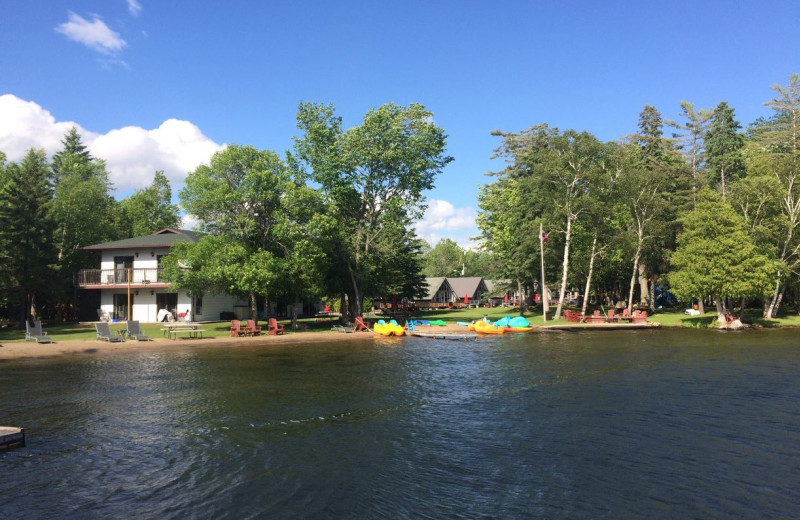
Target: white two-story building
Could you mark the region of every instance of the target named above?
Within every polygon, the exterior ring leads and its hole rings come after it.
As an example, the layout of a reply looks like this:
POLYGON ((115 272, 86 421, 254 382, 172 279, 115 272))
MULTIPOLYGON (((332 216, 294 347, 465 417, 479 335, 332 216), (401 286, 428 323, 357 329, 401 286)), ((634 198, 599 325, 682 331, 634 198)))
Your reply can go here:
POLYGON ((166 228, 149 235, 88 246, 83 249, 101 252, 100 269, 83 269, 76 274, 76 284, 80 289, 100 291, 100 305, 97 318, 124 321, 130 319, 142 322, 157 322, 162 309, 170 312, 175 318, 189 311, 192 321, 209 321, 222 319, 221 313, 232 313, 248 304, 228 294, 215 294, 191 295, 185 290, 172 290, 162 276, 161 260, 167 255, 175 243, 185 241, 197 242, 199 235, 192 231, 166 228))

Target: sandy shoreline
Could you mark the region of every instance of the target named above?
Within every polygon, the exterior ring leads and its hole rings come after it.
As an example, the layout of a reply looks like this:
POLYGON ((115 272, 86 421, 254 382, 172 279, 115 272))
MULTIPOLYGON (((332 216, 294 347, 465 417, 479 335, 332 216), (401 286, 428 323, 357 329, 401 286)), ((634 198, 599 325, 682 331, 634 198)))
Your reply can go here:
POLYGON ((272 345, 301 344, 318 344, 345 341, 371 341, 382 337, 370 332, 364 332, 347 334, 333 331, 313 332, 298 331, 276 336, 264 335, 253 337, 216 337, 197 339, 182 338, 175 340, 164 338, 154 338, 149 341, 130 340, 123 342, 111 343, 99 340, 63 340, 48 344, 38 344, 34 342, 5 342, 0 348, 0 360, 53 357, 53 356, 111 354, 137 352, 164 352, 190 350, 202 348, 237 347, 252 347, 263 348, 272 345))
MULTIPOLYGON (((291 331, 286 334, 277 336, 265 335, 250 337, 214 337, 198 339, 180 338, 176 340, 157 337, 149 341, 141 341, 129 340, 122 343, 113 343, 97 340, 63 340, 50 344, 37 344, 33 342, 23 342, 3 343, 0 347, 0 361, 30 358, 39 358, 69 355, 88 355, 139 352, 165 352, 197 349, 201 348, 238 347, 265 348, 274 345, 299 344, 320 344, 347 341, 372 341, 385 338, 382 336, 368 331, 352 333, 345 333, 334 331, 291 331)), ((560 323, 543 327, 534 325, 534 331, 552 330, 559 331, 616 330, 659 327, 658 323, 650 322, 644 325, 628 324, 594 324, 560 323)), ((420 327, 418 331, 463 333, 468 331, 466 327, 452 324, 446 326, 420 327)))

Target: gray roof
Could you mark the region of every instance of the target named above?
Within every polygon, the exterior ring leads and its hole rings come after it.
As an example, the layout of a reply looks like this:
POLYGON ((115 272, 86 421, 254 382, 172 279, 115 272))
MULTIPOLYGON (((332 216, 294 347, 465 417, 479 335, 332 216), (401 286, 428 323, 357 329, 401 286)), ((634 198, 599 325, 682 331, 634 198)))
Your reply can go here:
POLYGON ((501 279, 493 280, 485 279, 484 281, 491 296, 502 296, 509 290, 513 292, 516 291, 516 288, 512 286, 512 280, 508 279, 501 279))
POLYGON ((433 300, 436 294, 443 284, 448 279, 445 277, 426 277, 425 281, 427 285, 427 293, 425 299, 428 300, 433 300))
POLYGON ((175 243, 184 241, 195 242, 199 240, 201 234, 190 230, 179 230, 171 228, 165 228, 150 235, 142 236, 87 246, 82 249, 87 250, 131 249, 156 248, 170 247, 175 243))
POLYGON ((479 292, 480 288, 486 289, 485 283, 482 285, 483 278, 479 277, 456 277, 458 278, 448 277, 447 280, 456 295, 460 298, 467 294, 471 298, 480 298, 481 294, 479 292))

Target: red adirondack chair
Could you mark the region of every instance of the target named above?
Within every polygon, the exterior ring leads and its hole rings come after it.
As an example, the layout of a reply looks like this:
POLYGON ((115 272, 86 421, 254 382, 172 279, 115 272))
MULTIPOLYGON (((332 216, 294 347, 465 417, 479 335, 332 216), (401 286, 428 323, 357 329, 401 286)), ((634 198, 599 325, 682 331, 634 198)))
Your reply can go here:
POLYGON ((353 327, 354 332, 357 331, 361 331, 363 330, 370 331, 369 323, 364 321, 362 316, 356 316, 354 322, 354 329, 353 327))
POLYGON ((254 320, 247 320, 245 328, 243 329, 247 335, 261 335, 262 327, 256 325, 254 320))
POLYGON ((276 318, 269 318, 268 323, 268 334, 273 335, 284 334, 284 325, 278 324, 276 318))
POLYGON ((241 324, 239 320, 231 320, 230 337, 236 337, 243 336, 246 332, 241 328, 241 324))

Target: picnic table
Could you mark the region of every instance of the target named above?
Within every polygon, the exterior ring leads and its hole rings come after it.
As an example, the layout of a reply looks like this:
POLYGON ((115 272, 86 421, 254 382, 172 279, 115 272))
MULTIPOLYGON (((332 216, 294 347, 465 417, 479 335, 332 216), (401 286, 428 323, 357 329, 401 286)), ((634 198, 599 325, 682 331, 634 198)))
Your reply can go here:
POLYGON ((161 329, 165 337, 169 337, 171 339, 176 340, 179 334, 186 334, 188 338, 193 339, 202 338, 202 335, 205 329, 199 328, 200 324, 188 322, 172 322, 168 323, 164 323, 164 327, 161 329))

